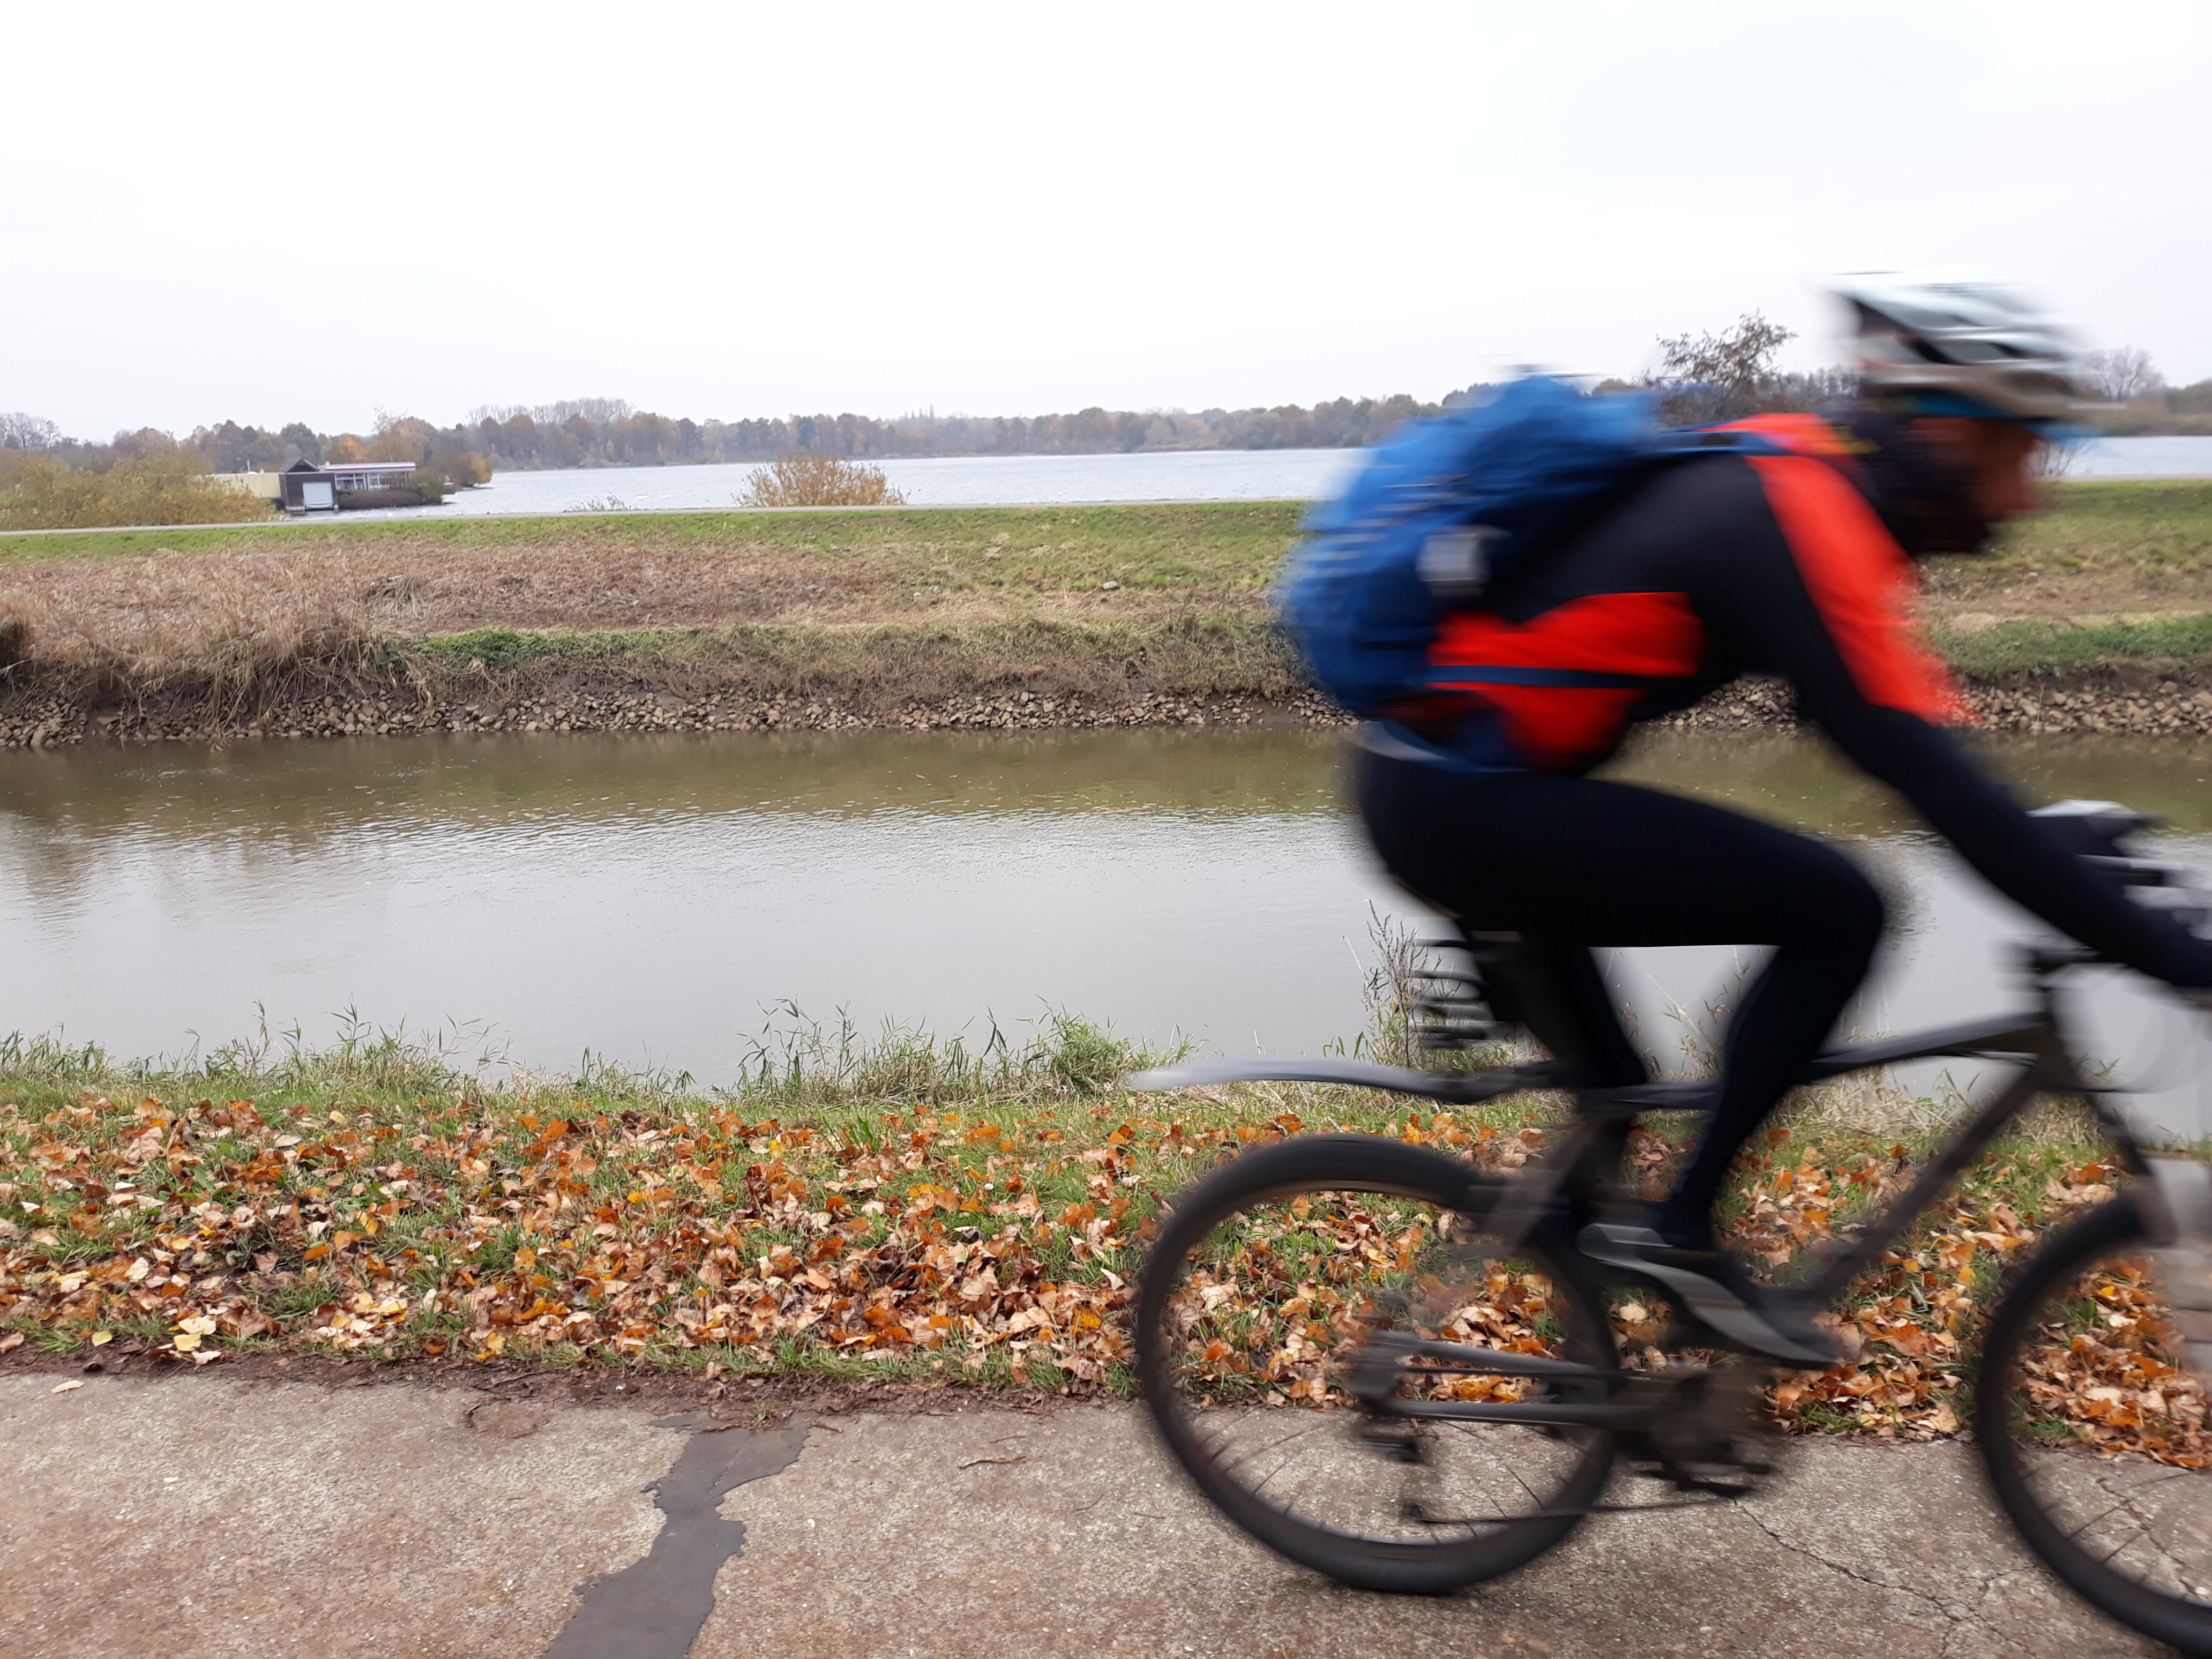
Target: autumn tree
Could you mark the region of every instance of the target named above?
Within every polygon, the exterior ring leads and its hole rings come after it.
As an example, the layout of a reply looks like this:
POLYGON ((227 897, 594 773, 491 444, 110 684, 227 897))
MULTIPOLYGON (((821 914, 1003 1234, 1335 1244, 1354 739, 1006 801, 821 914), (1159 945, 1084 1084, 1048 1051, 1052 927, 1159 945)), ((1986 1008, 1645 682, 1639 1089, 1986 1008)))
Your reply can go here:
POLYGON ((1741 418, 1762 411, 1781 378, 1774 362, 1776 353, 1796 334, 1753 309, 1721 331, 1660 337, 1660 370, 1647 381, 1662 392, 1662 411, 1667 419, 1682 424, 1705 424, 1741 418))
POLYGON ((421 463, 434 447, 439 433, 429 422, 410 416, 395 415, 379 407, 376 412, 376 430, 368 445, 368 459, 375 461, 421 463))

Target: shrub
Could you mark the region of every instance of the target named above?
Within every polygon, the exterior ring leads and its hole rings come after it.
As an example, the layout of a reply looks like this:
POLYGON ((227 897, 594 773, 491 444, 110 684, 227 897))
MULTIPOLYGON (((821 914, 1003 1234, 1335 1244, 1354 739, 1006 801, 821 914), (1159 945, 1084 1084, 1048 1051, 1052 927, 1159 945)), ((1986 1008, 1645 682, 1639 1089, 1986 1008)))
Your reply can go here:
POLYGON ((473 451, 450 451, 437 455, 430 464, 441 473, 451 488, 458 489, 487 484, 491 478, 491 468, 483 456, 473 451))
POLYGON ((793 452, 750 472, 746 489, 735 498, 738 506, 755 507, 785 507, 831 506, 897 506, 905 504, 904 495, 890 485, 882 470, 838 456, 793 452))
POLYGON ((407 477, 404 488, 419 496, 422 505, 442 504, 447 485, 447 475, 436 466, 419 466, 407 477))
POLYGON ((276 516, 276 506, 205 471, 200 459, 188 452, 174 449, 122 460, 104 474, 73 469, 49 456, 0 451, 0 529, 17 530, 234 522, 276 516))

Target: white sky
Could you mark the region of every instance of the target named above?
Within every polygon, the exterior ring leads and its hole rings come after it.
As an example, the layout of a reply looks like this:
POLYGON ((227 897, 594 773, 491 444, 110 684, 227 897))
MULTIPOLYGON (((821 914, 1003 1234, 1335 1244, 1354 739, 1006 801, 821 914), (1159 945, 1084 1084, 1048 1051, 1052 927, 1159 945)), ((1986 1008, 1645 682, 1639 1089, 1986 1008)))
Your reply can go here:
POLYGON ((1083 407, 1236 406, 1406 390, 1427 397, 1525 361, 1599 374, 1640 369, 1657 333, 1720 326, 1753 306, 1813 337, 1791 349, 1800 367, 1832 359, 1830 310, 1806 280, 1826 270, 1967 263, 2024 277, 2078 319, 2090 343, 2141 344, 2176 381, 2212 376, 2207 98, 2212 9, 2197 2, 1656 0, 1371 4, 464 4, 282 9, 0 0, 13 167, 0 253, 0 407, 46 414, 76 435, 220 421, 364 429, 376 404, 448 423, 474 404, 600 394, 699 419, 818 410, 1036 413, 1083 407))

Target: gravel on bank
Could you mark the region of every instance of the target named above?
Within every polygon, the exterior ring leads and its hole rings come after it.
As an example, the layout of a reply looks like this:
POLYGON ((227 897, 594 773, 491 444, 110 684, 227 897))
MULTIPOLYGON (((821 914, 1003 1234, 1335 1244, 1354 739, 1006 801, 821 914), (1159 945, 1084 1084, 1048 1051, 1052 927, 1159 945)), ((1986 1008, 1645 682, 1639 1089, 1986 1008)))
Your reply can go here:
MULTIPOLYGON (((2087 734, 2193 737, 2212 734, 2212 689, 2196 675, 2124 678, 2109 674, 2091 678, 2057 678, 2010 684, 1964 683, 1967 696, 1985 730, 2036 734, 2087 734)), ((1794 730, 1800 723, 1790 690, 1778 682, 1747 679, 1730 685, 1663 724, 1679 728, 1713 730, 1794 730)))
POLYGON ((64 696, 26 697, 0 706, 0 748, 50 749, 87 743, 227 742, 266 738, 483 732, 689 732, 1085 728, 1142 726, 1276 726, 1343 723, 1345 717, 1316 694, 1286 702, 1257 697, 1167 696, 1143 693, 1111 700, 1074 694, 1048 696, 1024 692, 919 699, 890 708, 859 708, 834 697, 683 696, 670 691, 605 687, 451 697, 385 692, 304 699, 231 719, 211 718, 202 706, 149 703, 94 710, 64 696))
MULTIPOLYGON (((270 738, 477 732, 802 731, 1340 726, 1348 718, 1317 692, 1287 699, 1249 696, 1175 696, 1139 691, 1122 696, 1021 692, 969 693, 871 708, 831 696, 683 693, 611 684, 519 689, 483 685, 445 693, 412 684, 356 692, 302 696, 227 718, 210 714, 203 701, 151 699, 96 708, 70 696, 24 692, 0 701, 0 748, 48 749, 92 743, 228 742, 270 738)), ((2192 737, 2212 735, 2212 684, 2197 675, 2124 678, 2106 676, 1966 686, 1985 729, 2019 732, 2192 737)), ((1730 685, 1663 725, 1700 730, 1792 730, 1799 722, 1785 686, 1748 679, 1730 685)))

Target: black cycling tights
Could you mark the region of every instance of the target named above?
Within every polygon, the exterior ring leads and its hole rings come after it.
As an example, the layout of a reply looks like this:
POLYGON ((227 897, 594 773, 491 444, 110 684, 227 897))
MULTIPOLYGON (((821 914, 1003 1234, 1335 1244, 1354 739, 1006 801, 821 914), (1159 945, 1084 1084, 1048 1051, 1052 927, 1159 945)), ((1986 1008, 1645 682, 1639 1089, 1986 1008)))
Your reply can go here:
POLYGON ((1711 1212, 1735 1152, 1818 1053, 1864 975, 1883 927, 1883 906, 1872 884, 1844 857, 1823 844, 1710 805, 1640 787, 1557 773, 1462 774, 1358 750, 1358 796, 1369 832, 1388 868, 1409 889, 1473 931, 1522 934, 1553 995, 1528 995, 1525 1012, 1535 1036, 1592 1087, 1645 1081, 1644 1066, 1626 1039, 1590 947, 1771 944, 1777 951, 1735 1012, 1725 1037, 1720 1102, 1689 1173, 1663 1208, 1661 1229, 1679 1244, 1707 1243, 1711 1212))

